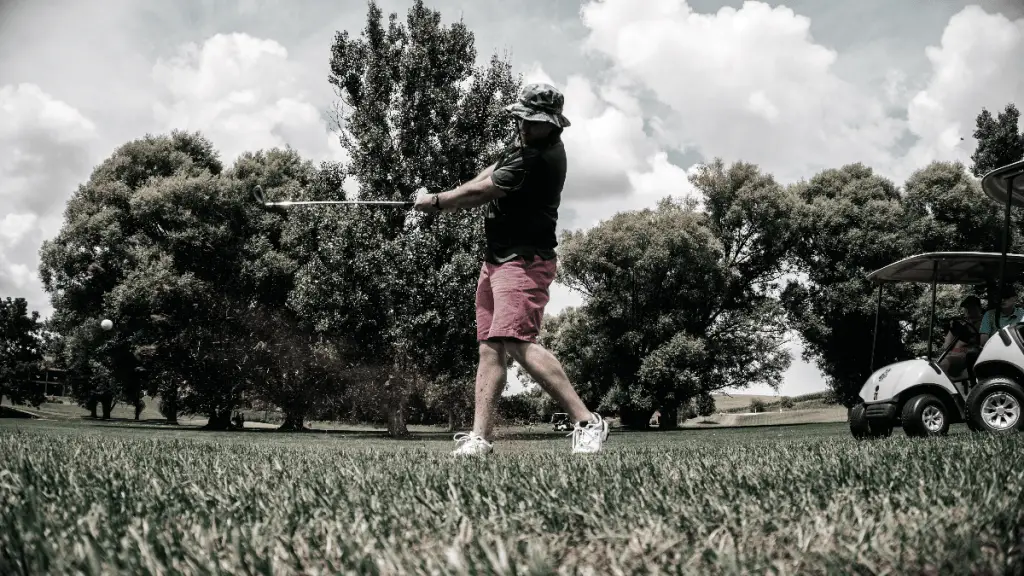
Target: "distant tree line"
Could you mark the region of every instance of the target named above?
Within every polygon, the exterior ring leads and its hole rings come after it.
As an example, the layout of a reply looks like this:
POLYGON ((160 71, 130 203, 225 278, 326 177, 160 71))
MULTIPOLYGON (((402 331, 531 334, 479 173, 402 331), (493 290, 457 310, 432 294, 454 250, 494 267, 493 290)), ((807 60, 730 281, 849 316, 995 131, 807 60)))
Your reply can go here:
MULTIPOLYGON (((403 22, 372 4, 361 37, 338 33, 331 48, 329 79, 339 95, 338 124, 350 162, 314 164, 288 148, 248 152, 227 167, 201 133, 174 132, 130 141, 97 166, 68 202, 62 229, 41 250, 40 276, 55 311, 45 326, 21 299, 1 301, 3 331, 0 391, 15 402, 37 403, 42 399, 25 381, 47 352, 66 371, 74 396, 97 417, 108 417, 118 402, 141 408, 143 396, 159 399, 159 410, 173 423, 182 415, 203 415, 214 429, 229 429, 233 412, 256 404, 274 406, 283 414, 282 429, 302 430, 310 420, 344 419, 385 424, 391 436, 404 436, 409 422, 462 427, 471 415, 476 352, 473 297, 483 242, 481 214, 412 215, 403 210, 358 207, 266 210, 249 197, 257 184, 273 199, 344 199, 343 184, 352 179, 363 199, 409 199, 417 188, 444 189, 471 178, 517 136, 502 109, 516 98, 522 82, 498 56, 477 67, 473 35, 461 22, 442 27, 439 14, 416 1, 403 22), (109 332, 99 328, 104 317, 116 322, 109 332)), ((971 167, 939 161, 923 167, 899 187, 860 163, 824 170, 808 180, 783 186, 751 163, 710 161, 690 177, 700 200, 662 200, 655 209, 625 211, 591 229, 561 236, 559 281, 584 294, 583 305, 546 318, 542 340, 561 360, 589 407, 619 417, 626 427, 645 428, 656 410, 663 428, 716 411, 712 394, 725 388, 779 384, 790 363, 787 340, 800 338, 806 359, 822 370, 834 400, 850 406, 870 367, 875 292, 865 279, 867 272, 914 253, 937 250, 1001 250, 1001 212, 980 190, 978 176, 1024 157, 1018 110, 1011 104, 994 118, 986 109, 976 118, 978 144, 971 167)), ((921 354, 926 348, 928 304, 923 286, 899 285, 884 295, 875 364, 921 354)), ((503 419, 518 422, 546 421, 559 408, 536 390, 500 401, 503 419)), ((939 290, 939 315, 955 316, 959 289, 939 290)), ((1013 250, 1020 250, 1024 219, 1013 213, 1013 250)))

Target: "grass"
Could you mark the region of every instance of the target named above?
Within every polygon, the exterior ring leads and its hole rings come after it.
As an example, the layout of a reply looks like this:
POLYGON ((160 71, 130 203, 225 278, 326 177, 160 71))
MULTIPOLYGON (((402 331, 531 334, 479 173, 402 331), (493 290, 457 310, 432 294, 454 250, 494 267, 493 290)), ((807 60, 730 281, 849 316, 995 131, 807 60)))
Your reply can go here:
POLYGON ((848 417, 846 407, 827 407, 825 408, 790 410, 779 412, 778 410, 753 414, 733 414, 729 413, 715 414, 706 418, 702 417, 687 420, 682 426, 689 428, 761 426, 831 423, 845 423, 848 417))
MULTIPOLYGON (((716 412, 727 413, 748 413, 751 409, 751 404, 755 399, 763 402, 765 411, 778 411, 783 397, 772 395, 760 395, 734 394, 732 395, 714 395, 716 403, 716 412)), ((789 397, 793 404, 790 408, 783 408, 787 411, 810 410, 829 408, 836 408, 837 404, 829 404, 826 400, 828 393, 824 391, 789 397)))
POLYGON ((736 410, 749 410, 752 400, 759 399, 767 404, 773 401, 778 400, 778 396, 770 395, 738 394, 722 395, 715 394, 713 397, 715 401, 715 406, 716 412, 728 412, 736 410))
POLYGON ((450 435, 424 432, 407 441, 390 441, 373 432, 288 434, 258 431, 211 433, 190 428, 157 430, 123 425, 93 425, 72 421, 0 420, 0 573, 265 574, 766 574, 1021 574, 1024 549, 1024 436, 992 437, 957 429, 947 439, 911 441, 900 434, 879 442, 856 443, 841 424, 639 433, 613 432, 607 452, 595 457, 570 457, 568 441, 562 434, 506 431, 489 461, 452 461, 450 435))

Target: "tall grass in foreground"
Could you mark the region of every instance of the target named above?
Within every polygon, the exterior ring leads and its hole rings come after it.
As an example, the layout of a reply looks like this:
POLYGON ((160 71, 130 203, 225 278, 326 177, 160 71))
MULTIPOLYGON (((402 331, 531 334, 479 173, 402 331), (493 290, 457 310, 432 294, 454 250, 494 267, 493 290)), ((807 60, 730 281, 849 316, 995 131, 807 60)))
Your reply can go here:
POLYGON ((0 574, 215 574, 638 574, 1024 574, 1024 438, 959 434, 937 441, 912 441, 899 436, 880 442, 857 443, 844 436, 762 439, 758 430, 728 440, 695 432, 612 436, 609 452, 592 458, 572 458, 565 439, 530 441, 531 451, 505 445, 490 461, 451 461, 449 441, 424 448, 398 442, 369 448, 357 441, 259 434, 184 439, 171 434, 80 434, 74 429, 37 431, 30 424, 20 429, 0 428, 0 574))

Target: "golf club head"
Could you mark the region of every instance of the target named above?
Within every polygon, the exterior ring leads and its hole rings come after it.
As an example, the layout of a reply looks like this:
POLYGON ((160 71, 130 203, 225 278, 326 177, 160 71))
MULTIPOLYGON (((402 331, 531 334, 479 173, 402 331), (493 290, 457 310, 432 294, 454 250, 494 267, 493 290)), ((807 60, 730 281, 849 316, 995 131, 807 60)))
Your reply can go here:
POLYGON ((265 204, 265 198, 263 194, 262 187, 259 185, 255 185, 252 190, 252 194, 255 199, 261 204, 265 204))

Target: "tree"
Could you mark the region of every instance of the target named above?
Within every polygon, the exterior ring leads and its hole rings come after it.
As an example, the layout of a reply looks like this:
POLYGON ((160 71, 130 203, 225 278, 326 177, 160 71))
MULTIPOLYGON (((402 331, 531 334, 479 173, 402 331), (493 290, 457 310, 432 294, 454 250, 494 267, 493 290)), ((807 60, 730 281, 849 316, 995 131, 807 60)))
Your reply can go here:
POLYGON ((345 389, 344 368, 343 362, 345 355, 343 347, 318 335, 306 323, 298 321, 291 311, 285 309, 252 311, 246 317, 245 323, 253 333, 255 374, 250 390, 253 397, 272 403, 284 412, 284 421, 279 429, 283 431, 304 431, 307 417, 316 414, 336 415, 345 389))
POLYGON ((706 375, 702 390, 709 393, 724 388, 764 384, 777 388, 791 361, 784 337, 787 331, 785 312, 779 299, 783 276, 792 271, 788 258, 796 236, 790 224, 797 202, 793 194, 777 184, 771 175, 764 174, 753 164, 739 162, 726 167, 722 160, 717 160, 701 166, 690 180, 704 198, 708 226, 723 246, 725 256, 720 262, 728 280, 725 291, 712 300, 712 315, 707 331, 707 340, 711 345, 708 364, 702 369, 706 375))
POLYGON ((668 430, 678 421, 678 411, 698 395, 729 387, 762 383, 777 385, 790 360, 784 346, 784 313, 779 302, 777 284, 784 271, 789 234, 787 226, 792 203, 786 191, 752 165, 739 163, 727 167, 717 160, 702 167, 691 179, 704 198, 706 212, 697 212, 695 201, 662 201, 657 209, 622 213, 589 231, 566 233, 561 240, 561 281, 584 294, 586 303, 555 324, 546 337, 587 401, 600 394, 600 409, 618 411, 625 426, 645 428, 654 410, 659 410, 668 430))
MULTIPOLYGON (((251 200, 249 192, 256 183, 274 191, 332 184, 337 169, 325 165, 318 171, 291 151, 273 151, 244 155, 226 173, 209 141, 198 134, 174 132, 168 136, 149 136, 122 145, 99 166, 69 202, 58 238, 44 244, 40 273, 55 306, 54 325, 63 338, 60 356, 69 368, 80 401, 95 413, 96 403, 102 405, 104 418, 119 399, 135 404, 138 416, 143 391, 161 397, 161 411, 174 423, 179 413, 207 415, 210 428, 224 429, 258 374, 254 348, 257 328, 248 320, 263 310, 284 307, 297 265, 283 245, 281 218, 267 214, 251 200), (101 317, 114 319, 115 329, 108 333, 97 329, 101 317)), ((301 248, 303 238, 291 242, 301 248)))
MULTIPOLYGON (((106 160, 95 168, 88 182, 79 187, 66 206, 63 225, 56 238, 45 242, 41 250, 40 277, 54 307, 51 323, 61 342, 57 357, 68 370, 74 396, 95 414, 97 402, 103 406, 103 417, 109 417, 113 405, 120 399, 138 402, 141 376, 124 329, 127 319, 113 317, 117 329, 111 335, 98 329, 101 319, 111 317, 106 299, 134 268, 141 254, 147 254, 148 247, 167 238, 159 222, 138 214, 132 204, 156 183, 168 178, 201 181, 221 174, 222 166, 209 142, 194 134, 175 132, 168 137, 147 136, 121 146, 106 160)), ((202 261, 212 247, 204 244, 199 251, 180 253, 202 261)), ((189 213, 175 205, 171 218, 183 216, 189 213)), ((180 230, 179 239, 188 237, 192 230, 180 230)))
MULTIPOLYGON (((855 403, 860 387, 870 374, 877 288, 865 279, 869 272, 920 251, 922 225, 914 208, 908 210, 898 189, 888 180, 859 163, 825 171, 791 188, 801 201, 790 224, 797 233, 792 252, 793 264, 803 278, 789 281, 783 293, 783 300, 792 326, 805 343, 804 359, 815 361, 842 403, 848 407, 855 403)), ((894 284, 885 288, 874 355, 875 368, 912 355, 911 340, 922 332, 915 310, 924 291, 920 284, 894 284)))
POLYGON ((697 415, 701 417, 708 417, 714 414, 716 409, 716 404, 713 396, 709 393, 700 393, 695 399, 695 410, 697 415))
POLYGON ((1024 156, 1024 133, 1019 133, 1018 123, 1020 114, 1014 103, 1009 103, 996 119, 985 107, 976 119, 976 129, 973 135, 977 142, 977 147, 971 158, 973 162, 971 170, 975 176, 980 177, 997 168, 1021 160, 1024 156))
POLYGON ((998 252, 1002 247, 1003 210, 982 192, 979 181, 971 176, 961 162, 934 162, 914 172, 907 180, 901 197, 912 225, 911 234, 918 237, 919 251, 975 250, 979 251, 998 252))
MULTIPOLYGON (((972 177, 963 163, 935 162, 911 174, 904 186, 903 203, 908 217, 912 222, 907 232, 918 239, 917 252, 946 251, 967 251, 1000 252, 1003 244, 1003 210, 983 193, 978 180, 972 177)), ((936 326, 932 344, 939 347, 944 337, 944 328, 948 320, 963 315, 958 303, 969 293, 977 294, 984 301, 998 289, 998 278, 992 278, 987 285, 975 288, 958 286, 939 286, 937 290, 936 326)), ((925 290, 913 311, 912 323, 926 330, 929 322, 930 290, 925 290)), ((915 354, 925 354, 927 350, 927 337, 923 334, 914 334, 908 345, 915 354)), ((1011 234, 1010 252, 1018 252, 1024 245, 1021 233, 1011 234)), ((1023 220, 1018 210, 1011 214, 1011 227, 1021 230, 1023 220)), ((988 299, 989 307, 997 305, 996 299, 988 299)))
POLYGON ((794 401, 791 397, 787 396, 783 396, 780 400, 780 406, 784 409, 792 409, 795 405, 794 401))
POLYGON ((645 428, 655 410, 660 409, 663 421, 676 421, 674 411, 697 391, 693 386, 708 354, 702 336, 711 314, 707 305, 726 285, 725 272, 717 265, 723 252, 720 245, 690 205, 665 200, 654 210, 623 212, 587 231, 566 232, 561 239, 559 279, 585 296, 585 303, 570 314, 553 349, 593 410, 618 411, 624 425, 645 428), (599 406, 592 405, 596 394, 600 400, 599 406))
MULTIPOLYGON (((351 210, 320 214, 314 228, 322 246, 300 269, 288 304, 326 335, 344 335, 352 338, 351 361, 370 382, 358 384, 362 401, 376 404, 386 418, 391 436, 405 436, 410 396, 419 390, 423 397, 452 401, 453 416, 463 389, 470 389, 476 360, 474 292, 483 248, 482 214, 470 212, 412 217, 399 210, 355 208, 351 210), (454 386, 459 392, 422 389, 454 386)), ((518 96, 519 80, 512 77, 509 64, 493 56, 487 68, 474 67, 473 34, 461 23, 441 27, 440 14, 417 2, 409 9, 404 26, 393 13, 385 29, 380 9, 371 1, 362 38, 351 38, 347 31, 337 34, 332 49, 330 78, 342 103, 338 120, 342 144, 352 157, 345 174, 358 182, 360 198, 409 200, 420 185, 432 190, 447 189, 475 176, 516 134, 503 108, 518 96)))
POLYGON ((44 393, 33 381, 37 372, 42 368, 43 356, 42 325, 39 321, 39 314, 35 310, 29 315, 27 301, 23 298, 8 298, 0 301, 0 398, 7 396, 13 404, 28 404, 37 406, 44 401, 44 393))
POLYGON ((764 412, 766 409, 766 403, 762 400, 758 398, 751 399, 750 408, 751 412, 756 413, 764 412))

